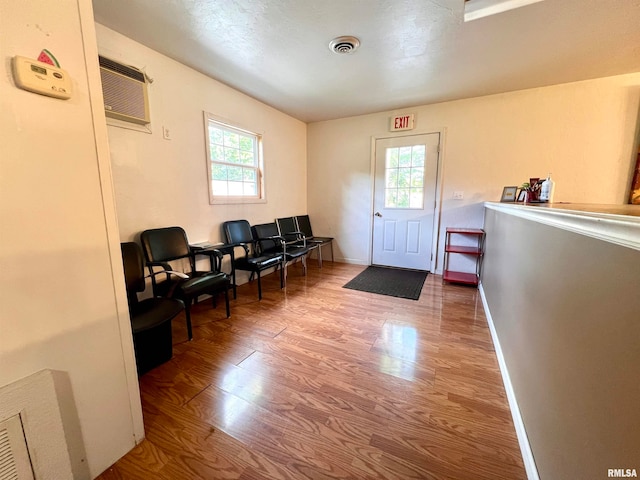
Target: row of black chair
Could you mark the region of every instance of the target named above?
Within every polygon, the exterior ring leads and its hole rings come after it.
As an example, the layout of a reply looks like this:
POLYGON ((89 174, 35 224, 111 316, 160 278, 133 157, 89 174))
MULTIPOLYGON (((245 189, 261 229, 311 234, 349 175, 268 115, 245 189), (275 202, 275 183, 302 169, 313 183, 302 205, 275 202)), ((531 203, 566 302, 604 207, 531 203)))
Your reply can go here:
POLYGON ((212 295, 214 308, 216 295, 222 292, 225 299, 227 319, 230 315, 228 292, 230 281, 228 276, 220 271, 222 253, 210 251, 206 254, 217 261, 211 262, 215 268, 210 271, 200 271, 195 268, 195 252, 190 248, 185 231, 180 226, 147 230, 141 233, 140 237, 142 248, 135 242, 124 242, 121 246, 126 286, 138 374, 140 375, 172 358, 172 339, 171 320, 184 310, 185 314, 189 341, 193 339, 190 311, 191 304, 200 296, 207 294, 212 295), (140 301, 137 294, 145 290, 147 277, 151 278, 153 290, 153 297, 140 301), (183 259, 188 260, 189 267, 186 272, 175 271, 168 262, 183 259), (145 264, 150 275, 144 276, 145 264))
POLYGON ((223 222, 223 229, 227 243, 231 247, 232 263, 232 280, 234 295, 236 299, 236 270, 247 271, 251 273, 250 282, 257 275, 259 299, 262 299, 261 273, 266 270, 271 268, 280 269, 280 286, 284 289, 284 269, 282 264, 283 260, 282 254, 278 252, 261 252, 257 240, 257 234, 246 219, 223 222), (241 247, 243 252, 240 256, 236 256, 234 250, 237 247, 241 247))
POLYGON ((320 237, 314 236, 309 216, 307 215, 300 215, 300 216, 280 218, 276 220, 280 234, 286 237, 289 236, 289 240, 297 241, 299 242, 303 236, 305 245, 309 245, 311 249, 317 249, 318 265, 322 269, 322 246, 329 245, 331 249, 331 261, 334 262, 333 245, 333 237, 320 237))
POLYGON ((223 229, 227 243, 224 248, 231 247, 234 299, 236 295, 236 270, 246 271, 250 272, 250 282, 256 275, 258 283, 258 298, 262 299, 261 273, 270 268, 280 269, 281 289, 286 285, 287 265, 298 260, 302 261, 303 273, 306 274, 306 258, 311 251, 317 248, 319 265, 322 268, 322 257, 320 248, 327 243, 331 246, 331 257, 333 262, 333 254, 332 237, 314 237, 311 229, 311 225, 308 215, 295 217, 279 218, 276 222, 260 224, 251 226, 247 220, 236 220, 224 222, 223 229), (242 247, 243 252, 239 257, 235 257, 235 247, 242 247))
POLYGON ((250 280, 257 275, 259 300, 262 298, 261 273, 272 267, 280 271, 280 284, 283 289, 286 283, 287 264, 301 259, 304 271, 306 275, 306 258, 311 250, 318 249, 318 266, 322 267, 321 245, 331 244, 331 254, 333 262, 332 237, 313 237, 309 217, 305 216, 280 218, 276 222, 251 226, 247 220, 224 221, 223 228, 227 243, 218 247, 195 248, 189 244, 185 230, 179 227, 170 227, 145 230, 140 236, 142 248, 132 241, 121 244, 126 284, 138 371, 140 375, 172 357, 171 320, 184 310, 189 341, 193 338, 190 311, 191 304, 200 296, 207 294, 212 296, 214 308, 216 296, 220 293, 224 294, 227 319, 230 315, 228 292, 231 283, 236 298, 236 270, 251 272, 250 280), (196 269, 196 254, 209 256, 211 267, 210 271, 196 269), (222 270, 223 254, 231 254, 233 283, 222 270), (151 278, 153 297, 139 302, 137 294, 145 290, 147 278, 151 278), (187 272, 179 272, 173 269, 169 262, 182 260, 188 262, 187 272), (241 248, 243 253, 236 257, 235 248, 241 248), (143 275, 145 264, 149 272, 148 276, 143 275))
POLYGON ((306 257, 311 249, 303 245, 290 243, 279 231, 276 223, 268 223, 251 226, 247 220, 234 220, 223 223, 223 229, 228 243, 225 247, 242 247, 243 253, 237 258, 234 251, 232 258, 232 271, 235 299, 236 293, 236 270, 247 271, 251 273, 250 282, 256 275, 258 283, 258 297, 262 299, 261 273, 270 268, 280 269, 280 279, 281 289, 286 285, 286 273, 288 263, 301 259, 306 274, 306 257))

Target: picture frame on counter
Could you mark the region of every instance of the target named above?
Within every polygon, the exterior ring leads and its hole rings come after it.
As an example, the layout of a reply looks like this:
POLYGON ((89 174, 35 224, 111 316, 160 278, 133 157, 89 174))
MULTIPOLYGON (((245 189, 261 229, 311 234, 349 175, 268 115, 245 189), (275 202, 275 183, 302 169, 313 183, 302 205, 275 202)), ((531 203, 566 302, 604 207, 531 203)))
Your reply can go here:
POLYGON ((521 189, 519 192, 517 199, 517 202, 525 202, 526 198, 526 191, 525 189, 521 189))
POLYGON ((515 202, 517 194, 518 188, 517 186, 505 186, 503 189, 502 196, 500 202, 515 202))

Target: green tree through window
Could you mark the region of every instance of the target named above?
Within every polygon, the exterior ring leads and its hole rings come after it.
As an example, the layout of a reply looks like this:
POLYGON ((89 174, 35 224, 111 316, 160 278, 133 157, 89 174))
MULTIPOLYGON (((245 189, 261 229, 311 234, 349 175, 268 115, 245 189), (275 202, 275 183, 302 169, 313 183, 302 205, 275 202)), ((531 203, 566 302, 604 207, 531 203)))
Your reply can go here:
POLYGON ((386 149, 385 174, 385 208, 412 209, 422 209, 424 205, 424 183, 425 145, 420 145, 391 148, 386 149))
POLYGON ((264 199, 261 151, 261 136, 217 121, 209 115, 205 113, 207 138, 210 203, 241 203, 248 200, 253 201, 264 199))

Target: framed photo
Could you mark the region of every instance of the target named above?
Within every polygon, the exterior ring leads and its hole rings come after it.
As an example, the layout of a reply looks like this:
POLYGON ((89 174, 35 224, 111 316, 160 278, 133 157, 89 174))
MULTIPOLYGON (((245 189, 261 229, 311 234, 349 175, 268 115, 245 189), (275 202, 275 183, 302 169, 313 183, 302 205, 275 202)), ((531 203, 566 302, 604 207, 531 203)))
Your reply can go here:
POLYGON ((519 193, 517 198, 517 202, 524 202, 525 200, 526 194, 526 190, 522 189, 521 189, 519 193))
POLYGON ((515 202, 518 189, 518 187, 516 186, 505 186, 503 189, 502 196, 500 201, 503 202, 515 202))

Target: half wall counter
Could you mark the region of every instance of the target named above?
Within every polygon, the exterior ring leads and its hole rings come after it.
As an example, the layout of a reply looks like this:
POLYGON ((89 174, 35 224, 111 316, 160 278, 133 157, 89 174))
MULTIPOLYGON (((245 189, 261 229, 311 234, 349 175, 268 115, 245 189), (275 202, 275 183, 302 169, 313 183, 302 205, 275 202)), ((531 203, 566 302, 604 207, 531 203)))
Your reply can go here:
POLYGON ((530 479, 607 479, 610 469, 633 469, 640 474, 640 206, 625 205, 615 206, 567 204, 533 205, 486 203, 484 228, 486 232, 485 253, 480 289, 530 479))

